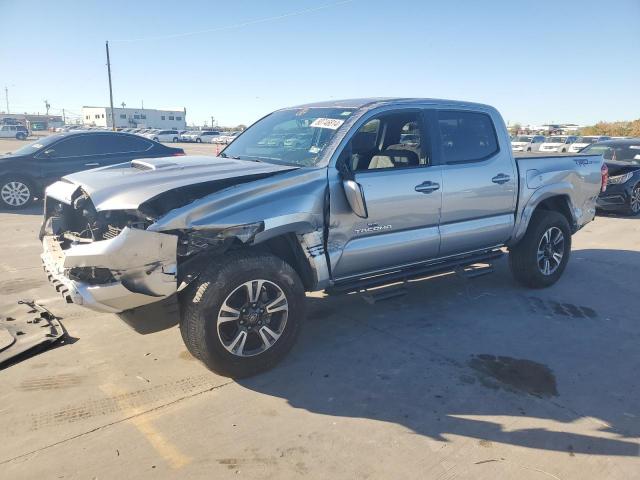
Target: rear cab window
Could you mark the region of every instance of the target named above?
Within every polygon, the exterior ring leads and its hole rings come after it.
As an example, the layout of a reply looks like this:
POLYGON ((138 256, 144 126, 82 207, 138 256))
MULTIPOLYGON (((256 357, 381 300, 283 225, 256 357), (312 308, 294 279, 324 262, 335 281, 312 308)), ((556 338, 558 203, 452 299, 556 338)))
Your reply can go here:
POLYGON ((491 157, 499 151, 498 141, 495 128, 491 117, 487 114, 479 112, 448 110, 438 110, 436 115, 443 161, 447 164, 481 161, 491 157))

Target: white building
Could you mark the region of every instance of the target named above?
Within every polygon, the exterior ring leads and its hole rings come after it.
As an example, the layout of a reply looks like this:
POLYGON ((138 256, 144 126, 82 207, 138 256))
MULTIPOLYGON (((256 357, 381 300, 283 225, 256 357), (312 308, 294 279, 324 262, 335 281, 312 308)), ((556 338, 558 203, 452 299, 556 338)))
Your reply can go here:
MULTIPOLYGON (((124 108, 114 108, 114 118, 116 128, 146 128, 175 129, 182 130, 186 129, 186 109, 180 110, 167 110, 124 108)), ((112 128, 111 113, 110 107, 100 107, 82 106, 83 125, 88 126, 99 126, 112 128)))

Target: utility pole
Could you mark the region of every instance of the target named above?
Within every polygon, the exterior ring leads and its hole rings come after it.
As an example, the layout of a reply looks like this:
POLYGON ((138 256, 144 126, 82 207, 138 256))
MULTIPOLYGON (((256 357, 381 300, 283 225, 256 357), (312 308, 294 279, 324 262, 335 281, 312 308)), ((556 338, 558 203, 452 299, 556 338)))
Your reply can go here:
POLYGON ((112 126, 112 130, 114 131, 116 130, 114 113, 113 100, 112 86, 111 71, 110 64, 109 45, 107 40, 106 43, 106 52, 108 72, 109 88, 110 102, 110 106, 112 126))
POLYGON ((11 113, 10 112, 9 107, 8 88, 7 85, 6 87, 5 85, 5 92, 6 104, 7 114, 11 113))
POLYGON ((49 100, 44 100, 46 110, 46 114, 48 117, 49 113, 50 105, 48 101, 49 100))
POLYGON ((215 117, 211 116, 211 128, 214 128, 214 118, 215 117))
POLYGON ((63 107, 62 111, 63 123, 63 125, 66 125, 66 121, 65 110, 63 107))

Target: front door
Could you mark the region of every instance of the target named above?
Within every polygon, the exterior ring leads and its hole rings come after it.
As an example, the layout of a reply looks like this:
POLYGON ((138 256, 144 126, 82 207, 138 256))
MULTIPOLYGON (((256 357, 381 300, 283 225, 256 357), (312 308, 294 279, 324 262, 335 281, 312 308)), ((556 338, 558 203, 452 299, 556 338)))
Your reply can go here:
POLYGON ((361 184, 369 217, 363 219, 355 215, 346 203, 340 180, 331 181, 331 199, 328 247, 333 277, 337 280, 371 274, 400 266, 421 262, 438 256, 440 240, 438 228, 442 196, 440 167, 432 165, 428 131, 421 111, 413 109, 387 112, 369 118, 353 136, 337 161, 345 163, 357 183, 361 184))

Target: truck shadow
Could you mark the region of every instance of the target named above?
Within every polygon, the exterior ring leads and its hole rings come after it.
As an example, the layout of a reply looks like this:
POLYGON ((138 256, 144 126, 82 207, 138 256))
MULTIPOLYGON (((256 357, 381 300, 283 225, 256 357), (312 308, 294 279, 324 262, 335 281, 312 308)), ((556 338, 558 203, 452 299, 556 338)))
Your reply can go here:
POLYGON ((452 274, 410 283, 405 296, 370 305, 358 295, 308 299, 308 320, 293 352, 277 369, 237 383, 248 389, 287 400, 292 407, 334 417, 367 419, 398 424, 419 435, 447 443, 449 435, 477 439, 480 446, 491 446, 492 442, 537 449, 611 456, 637 456, 640 452, 639 386, 628 379, 636 378, 640 363, 637 349, 640 327, 634 320, 639 309, 638 284, 628 284, 640 267, 640 252, 592 249, 576 251, 564 278, 553 288, 535 292, 514 285, 503 260, 498 263, 496 275, 470 280, 452 274), (607 296, 588 296, 583 292, 595 292, 607 283, 607 296), (619 273, 622 265, 628 270, 628 277, 619 273), (611 280, 613 272, 617 272, 617 280, 611 280))

